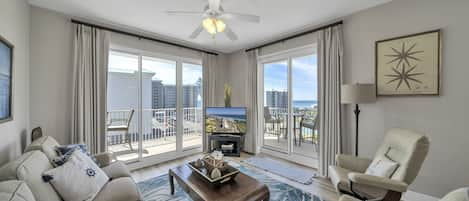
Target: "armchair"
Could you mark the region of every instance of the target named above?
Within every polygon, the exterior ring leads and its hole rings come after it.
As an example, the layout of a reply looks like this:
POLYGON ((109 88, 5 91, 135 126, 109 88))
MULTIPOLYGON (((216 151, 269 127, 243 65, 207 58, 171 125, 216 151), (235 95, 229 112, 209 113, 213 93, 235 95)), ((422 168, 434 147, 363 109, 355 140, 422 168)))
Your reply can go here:
POLYGON ((332 183, 338 192, 350 195, 361 200, 372 200, 399 201, 403 192, 406 192, 408 187, 413 181, 417 175, 424 160, 428 152, 429 146, 429 142, 427 137, 421 134, 409 130, 401 129, 390 129, 387 133, 383 143, 378 150, 375 157, 386 157, 400 164, 390 178, 376 176, 364 174, 372 160, 348 155, 336 155, 336 161, 337 165, 329 167, 330 176, 332 183))

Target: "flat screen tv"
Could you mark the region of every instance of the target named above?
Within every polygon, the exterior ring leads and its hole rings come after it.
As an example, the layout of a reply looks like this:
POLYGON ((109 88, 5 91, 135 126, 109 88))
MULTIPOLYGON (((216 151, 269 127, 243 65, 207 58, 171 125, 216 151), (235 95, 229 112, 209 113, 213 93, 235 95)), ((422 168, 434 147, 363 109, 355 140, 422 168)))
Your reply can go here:
POLYGON ((246 108, 244 107, 232 107, 228 108, 220 107, 206 107, 206 115, 205 124, 207 133, 223 133, 238 134, 242 134, 246 133, 246 123, 247 125, 246 108))

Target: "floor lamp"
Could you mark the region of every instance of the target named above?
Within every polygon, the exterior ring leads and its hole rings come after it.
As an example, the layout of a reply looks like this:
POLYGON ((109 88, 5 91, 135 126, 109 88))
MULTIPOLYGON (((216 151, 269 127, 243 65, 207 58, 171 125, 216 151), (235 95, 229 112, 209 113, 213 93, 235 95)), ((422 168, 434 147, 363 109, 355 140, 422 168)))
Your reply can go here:
POLYGON ((359 134, 358 130, 359 126, 359 115, 360 113, 359 104, 366 103, 374 102, 376 99, 376 89, 374 84, 361 84, 358 83, 354 84, 348 84, 342 85, 341 90, 341 104, 355 104, 354 115, 355 113, 355 156, 358 156, 358 138, 359 134))

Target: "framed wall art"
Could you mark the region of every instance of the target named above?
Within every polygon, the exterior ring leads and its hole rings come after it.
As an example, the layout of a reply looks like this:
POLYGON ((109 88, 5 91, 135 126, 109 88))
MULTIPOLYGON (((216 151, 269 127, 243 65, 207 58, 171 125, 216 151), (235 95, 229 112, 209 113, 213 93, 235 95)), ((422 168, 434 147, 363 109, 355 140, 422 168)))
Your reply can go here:
POLYGON ((376 91, 378 96, 397 96, 420 95, 439 95, 440 91, 441 45, 440 29, 426 32, 403 36, 379 41, 375 43, 376 75, 376 91))
POLYGON ((13 45, 4 38, 0 36, 0 123, 12 120, 12 85, 13 57, 13 45))

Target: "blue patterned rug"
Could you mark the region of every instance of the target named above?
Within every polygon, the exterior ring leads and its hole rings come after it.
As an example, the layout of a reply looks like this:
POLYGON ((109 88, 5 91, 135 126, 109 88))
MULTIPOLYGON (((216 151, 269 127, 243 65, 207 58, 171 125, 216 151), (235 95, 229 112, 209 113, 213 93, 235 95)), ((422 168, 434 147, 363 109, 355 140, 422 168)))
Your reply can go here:
MULTIPOLYGON (((250 176, 267 185, 270 191, 270 201, 321 201, 321 199, 316 196, 289 185, 276 180, 260 172, 255 170, 249 169, 243 166, 240 166, 239 169, 244 173, 250 176)), ((170 192, 168 175, 166 174, 138 183, 138 186, 143 196, 144 201, 191 201, 190 197, 177 185, 177 182, 175 182, 175 194, 171 196, 170 192)))

